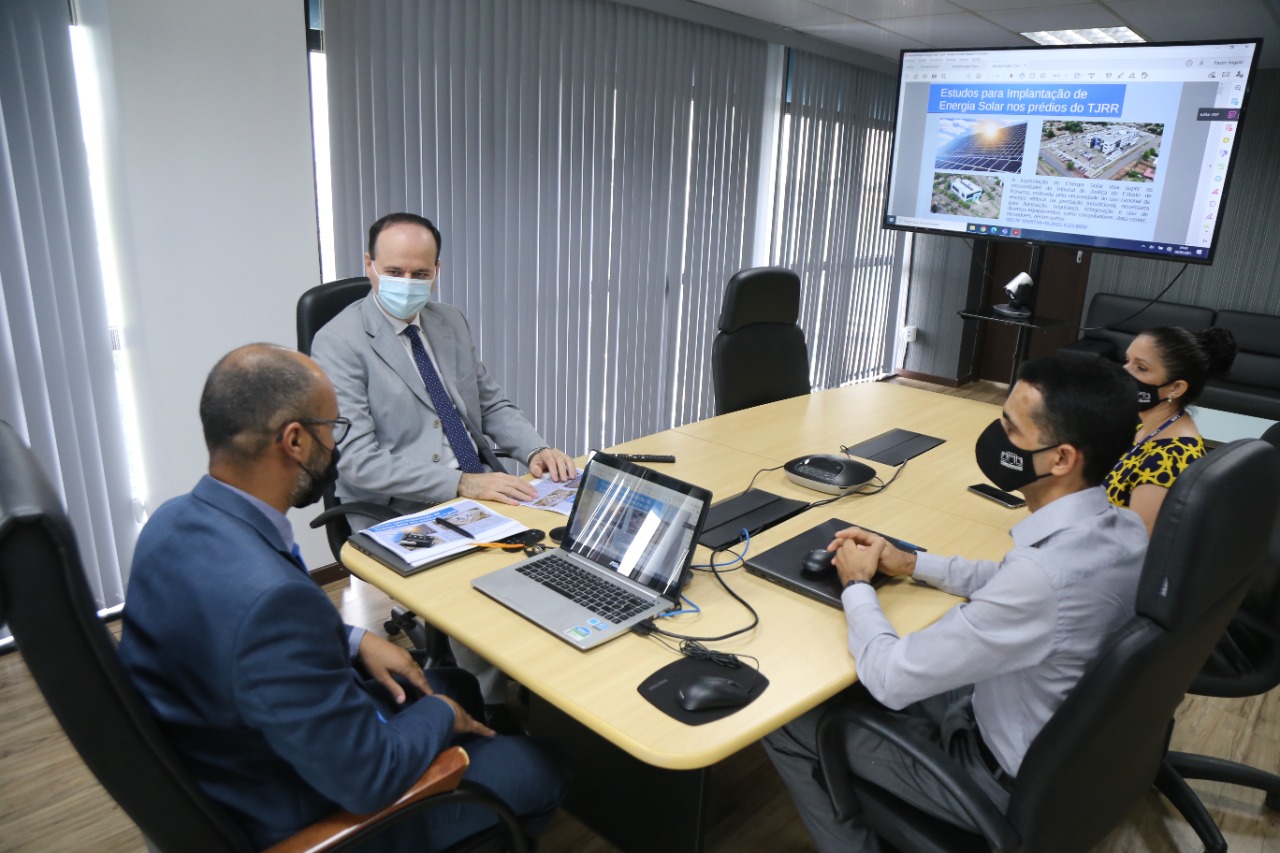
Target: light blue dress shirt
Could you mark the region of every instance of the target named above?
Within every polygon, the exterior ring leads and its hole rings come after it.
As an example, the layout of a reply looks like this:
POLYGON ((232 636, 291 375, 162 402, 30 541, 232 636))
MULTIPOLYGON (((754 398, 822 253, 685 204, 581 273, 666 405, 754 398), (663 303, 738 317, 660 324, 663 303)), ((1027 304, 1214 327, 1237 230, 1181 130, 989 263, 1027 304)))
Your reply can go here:
POLYGON ((900 638, 883 614, 873 586, 853 584, 841 596, 848 623, 848 640, 860 680, 880 703, 896 709, 953 688, 974 684, 974 714, 983 738, 1004 770, 1015 777, 1028 747, 1101 650, 1107 639, 1133 615, 1136 590, 1148 541, 1145 527, 1137 513, 1111 505, 1102 487, 1093 487, 1052 501, 1011 529, 1014 547, 999 563, 919 553, 914 578, 937 588, 969 599, 931 626, 900 638))

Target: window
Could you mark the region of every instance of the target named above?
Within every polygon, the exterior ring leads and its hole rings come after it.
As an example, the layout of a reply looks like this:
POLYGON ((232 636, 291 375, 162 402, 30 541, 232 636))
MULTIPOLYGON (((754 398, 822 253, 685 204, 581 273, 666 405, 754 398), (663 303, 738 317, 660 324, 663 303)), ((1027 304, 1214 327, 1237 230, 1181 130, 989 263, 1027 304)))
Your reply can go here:
POLYGON ((709 356, 724 283, 753 257, 767 44, 618 4, 581 0, 416 3, 410 0, 374 5, 348 0, 328 0, 325 11, 338 276, 360 274, 360 236, 376 217, 399 208, 427 215, 444 230, 440 294, 468 315, 486 364, 549 441, 577 453, 704 417, 712 412, 709 356))
POLYGON ((796 270, 804 284, 801 320, 810 348, 811 380, 815 388, 829 388, 882 375, 888 370, 891 321, 896 313, 901 237, 878 226, 884 203, 884 182, 891 150, 893 79, 880 73, 792 50, 788 55, 776 183, 771 263, 796 270))
POLYGON ((10 423, 31 448, 67 508, 91 590, 101 610, 118 606, 123 600, 127 568, 138 529, 130 487, 131 472, 122 417, 111 326, 118 320, 109 307, 104 285, 103 259, 110 256, 110 244, 97 229, 89 159, 79 110, 68 5, 37 0, 11 0, 0 5, 0 41, 13 49, 0 52, 0 208, 10 214, 0 220, 0 418, 10 423))
POLYGON ((725 284, 734 272, 763 260, 797 270, 804 285, 803 324, 809 343, 815 388, 881 376, 887 370, 890 321, 896 312, 902 236, 879 229, 895 91, 888 75, 793 51, 786 53, 786 91, 780 122, 765 93, 780 90, 781 48, 620 4, 588 0, 440 2, 326 0, 324 73, 313 68, 313 87, 327 80, 327 112, 316 95, 317 173, 326 172, 321 124, 328 112, 335 250, 326 279, 361 274, 362 235, 375 218, 397 209, 422 213, 444 230, 440 297, 468 315, 485 363, 550 442, 577 454, 711 415, 710 353, 725 284))

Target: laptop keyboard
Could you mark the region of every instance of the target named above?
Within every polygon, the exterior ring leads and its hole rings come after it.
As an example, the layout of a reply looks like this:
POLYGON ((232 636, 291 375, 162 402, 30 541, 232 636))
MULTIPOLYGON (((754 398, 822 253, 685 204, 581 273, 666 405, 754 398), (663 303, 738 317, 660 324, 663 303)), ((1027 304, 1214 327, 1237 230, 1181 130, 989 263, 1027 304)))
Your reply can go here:
POLYGON ((626 620, 650 607, 650 603, 619 586, 600 579, 589 572, 559 557, 552 556, 535 562, 517 567, 518 572, 616 624, 626 620))

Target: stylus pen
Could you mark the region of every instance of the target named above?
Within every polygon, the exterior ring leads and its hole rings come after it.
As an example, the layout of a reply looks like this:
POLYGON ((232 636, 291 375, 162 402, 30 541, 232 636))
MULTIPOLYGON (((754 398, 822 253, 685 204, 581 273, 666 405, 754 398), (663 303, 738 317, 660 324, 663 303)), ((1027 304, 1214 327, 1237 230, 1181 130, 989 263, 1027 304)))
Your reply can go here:
POLYGON ((890 537, 884 537, 892 544, 893 544, 901 550, 916 552, 927 552, 927 549, 904 540, 897 539, 890 537))
POLYGON ((461 526, 454 523, 445 518, 434 519, 435 523, 468 539, 474 540, 475 536, 471 533, 461 526))
POLYGON ((909 542, 879 532, 866 527, 862 527, 863 530, 869 533, 880 536, 886 540, 889 544, 902 551, 923 552, 927 553, 927 549, 909 542))

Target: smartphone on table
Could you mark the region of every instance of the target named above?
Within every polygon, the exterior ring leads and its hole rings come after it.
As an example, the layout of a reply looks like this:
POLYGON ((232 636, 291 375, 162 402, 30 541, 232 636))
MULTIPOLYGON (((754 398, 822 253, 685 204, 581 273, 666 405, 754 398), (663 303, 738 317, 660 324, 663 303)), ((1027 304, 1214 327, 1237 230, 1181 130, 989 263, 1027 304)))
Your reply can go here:
POLYGON ((1021 496, 1000 490, 988 484, 982 483, 969 486, 969 491, 998 503, 1007 508, 1014 509, 1026 506, 1026 501, 1021 496))

